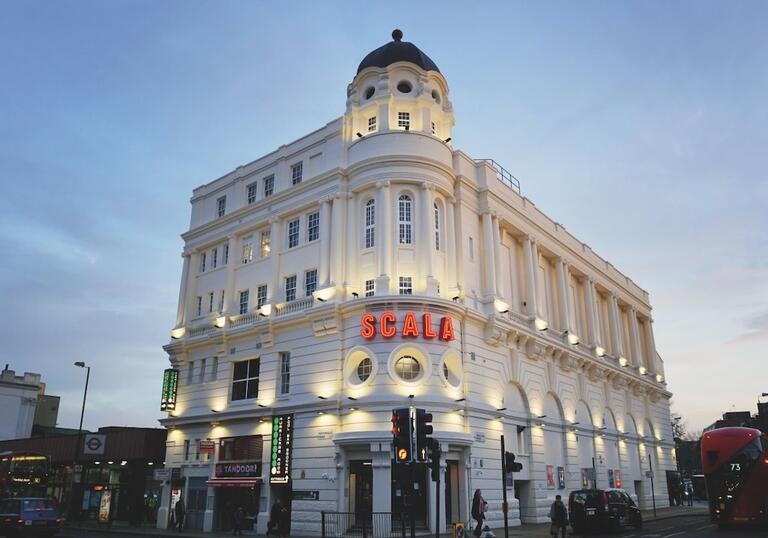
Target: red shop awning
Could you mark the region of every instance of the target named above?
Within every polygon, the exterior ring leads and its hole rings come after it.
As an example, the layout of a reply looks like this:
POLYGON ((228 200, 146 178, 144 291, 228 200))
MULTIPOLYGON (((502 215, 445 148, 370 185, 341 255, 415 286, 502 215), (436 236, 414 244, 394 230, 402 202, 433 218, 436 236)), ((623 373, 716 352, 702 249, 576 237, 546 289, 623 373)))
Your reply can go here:
POLYGON ((220 487, 252 487, 261 483, 262 482, 261 478, 255 478, 250 477, 246 478, 211 478, 205 483, 209 486, 220 487))

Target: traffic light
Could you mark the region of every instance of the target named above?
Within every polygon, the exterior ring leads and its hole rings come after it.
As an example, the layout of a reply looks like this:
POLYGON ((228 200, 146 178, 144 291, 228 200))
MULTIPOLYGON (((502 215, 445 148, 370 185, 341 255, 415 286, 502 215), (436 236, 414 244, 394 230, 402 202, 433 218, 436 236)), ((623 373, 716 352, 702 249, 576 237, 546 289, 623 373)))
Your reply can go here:
POLYGON ((505 452, 505 465, 507 473, 518 472, 522 471, 522 464, 518 462, 515 462, 515 454, 511 452, 505 452))
POLYGON ((406 463, 412 461, 412 427, 409 407, 392 410, 392 423, 393 445, 395 456, 396 463, 406 463))
POLYGON ((421 462, 427 460, 427 454, 431 437, 429 437, 433 432, 433 427, 431 424, 433 417, 432 413, 428 413, 423 409, 416 409, 416 446, 415 448, 416 460, 421 462))
POLYGON ((439 442, 432 438, 430 438, 428 444, 427 452, 429 460, 429 465, 431 472, 431 480, 437 482, 440 480, 440 470, 441 450, 439 442))

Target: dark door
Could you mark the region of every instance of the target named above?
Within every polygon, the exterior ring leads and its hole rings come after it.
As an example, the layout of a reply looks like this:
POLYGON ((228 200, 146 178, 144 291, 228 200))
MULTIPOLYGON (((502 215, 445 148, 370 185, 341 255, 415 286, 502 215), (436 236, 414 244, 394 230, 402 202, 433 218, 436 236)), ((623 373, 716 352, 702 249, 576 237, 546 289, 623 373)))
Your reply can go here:
POLYGON ((370 521, 372 509, 372 468, 370 460, 350 461, 350 510, 354 515, 352 525, 356 527, 362 526, 363 520, 370 521))
POLYGON ((391 503, 393 518, 398 522, 401 516, 407 521, 413 516, 416 527, 427 528, 427 490, 429 468, 424 464, 418 464, 402 465, 392 460, 392 484, 391 503))
POLYGON ((205 511, 206 507, 207 492, 206 477, 190 477, 187 494, 185 523, 184 527, 189 530, 195 530, 202 531, 205 511))
POLYGON ((445 520, 448 527, 455 522, 460 521, 459 502, 459 468, 458 461, 448 460, 445 476, 445 497, 446 515, 445 520))

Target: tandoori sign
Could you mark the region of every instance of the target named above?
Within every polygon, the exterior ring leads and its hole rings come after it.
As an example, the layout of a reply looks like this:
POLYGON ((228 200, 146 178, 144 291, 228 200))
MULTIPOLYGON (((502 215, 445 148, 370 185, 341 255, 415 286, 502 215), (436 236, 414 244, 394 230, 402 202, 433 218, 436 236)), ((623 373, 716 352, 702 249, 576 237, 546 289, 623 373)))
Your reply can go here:
POLYGON ((455 339, 455 334, 451 318, 447 316, 440 317, 439 326, 435 331, 430 313, 422 313, 420 323, 415 313, 411 312, 406 312, 402 322, 398 327, 396 314, 391 311, 384 311, 378 318, 372 313, 363 313, 361 317, 361 336, 369 341, 378 334, 385 338, 394 338, 398 333, 403 337, 410 337, 414 338, 421 337, 428 340, 436 339, 444 341, 451 341, 455 339))

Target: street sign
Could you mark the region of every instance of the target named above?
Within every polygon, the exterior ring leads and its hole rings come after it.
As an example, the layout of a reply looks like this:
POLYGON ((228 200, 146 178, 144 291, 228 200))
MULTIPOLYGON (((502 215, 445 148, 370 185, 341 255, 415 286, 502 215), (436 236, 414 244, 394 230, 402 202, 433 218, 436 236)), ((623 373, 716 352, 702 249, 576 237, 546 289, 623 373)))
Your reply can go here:
POLYGON ((74 467, 74 472, 78 473, 83 471, 83 466, 80 464, 75 464, 74 467))
POLYGON ((158 481, 168 481, 171 477, 171 469, 161 468, 163 469, 154 469, 154 479, 158 481))
POLYGON ((654 478, 654 473, 651 471, 646 471, 645 474, 646 477, 650 479, 654 478))
POLYGON ((181 466, 176 468, 172 468, 171 471, 171 479, 174 480, 180 480, 182 477, 182 470, 181 466))
POLYGON ((92 455, 104 455, 105 451, 106 438, 106 434, 86 434, 84 438, 83 454, 92 455))
POLYGON ((200 440, 200 454, 215 454, 215 442, 211 440, 200 440))

